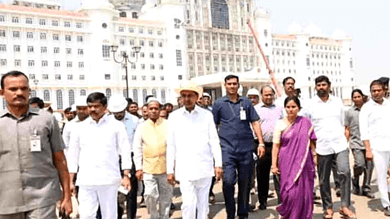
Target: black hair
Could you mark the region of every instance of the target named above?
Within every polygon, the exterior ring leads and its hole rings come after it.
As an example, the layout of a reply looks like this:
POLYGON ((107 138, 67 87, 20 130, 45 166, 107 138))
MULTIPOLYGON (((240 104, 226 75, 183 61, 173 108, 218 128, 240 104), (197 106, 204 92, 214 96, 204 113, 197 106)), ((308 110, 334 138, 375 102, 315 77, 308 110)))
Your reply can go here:
POLYGON ((1 81, 1 89, 4 89, 4 82, 5 78, 10 76, 14 77, 23 76, 27 79, 27 82, 29 82, 29 80, 27 76, 22 72, 18 71, 11 71, 7 73, 2 76, 1 81))
POLYGON ((90 94, 89 94, 87 98, 87 103, 92 103, 97 101, 101 101, 100 102, 103 106, 107 106, 107 98, 103 93, 99 92, 95 92, 90 94))
POLYGON ((320 75, 322 76, 318 76, 315 80, 315 84, 322 82, 325 82, 329 85, 331 85, 331 83, 328 77, 324 75, 320 75))
POLYGON ((173 109, 173 104, 169 103, 165 103, 164 106, 164 107, 171 106, 173 109))
POLYGON ((283 86, 284 86, 287 81, 291 79, 292 80, 294 81, 294 85, 295 83, 296 82, 294 78, 290 76, 289 76, 285 78, 284 78, 282 82, 283 86))
POLYGON ((225 83, 229 80, 233 78, 237 79, 237 82, 239 82, 239 77, 235 75, 227 75, 224 79, 225 83))
POLYGON ((371 82, 370 87, 370 91, 373 85, 379 85, 383 88, 381 89, 385 89, 385 85, 382 81, 378 80, 375 80, 371 82))
POLYGON ((129 104, 133 102, 132 98, 126 98, 126 100, 128 103, 128 105, 131 105, 129 104))
POLYGON ((363 98, 365 96, 361 90, 359 89, 354 89, 353 91, 352 89, 351 98, 352 100, 353 98, 354 93, 358 92, 356 93, 359 93, 363 98))
POLYGON ((386 86, 390 85, 389 84, 389 78, 387 77, 382 77, 378 79, 380 81, 386 86))
POLYGON ((29 103, 30 105, 36 103, 40 109, 43 109, 44 107, 44 101, 38 97, 33 97, 29 99, 29 103))
POLYGON ((263 86, 262 86, 260 90, 260 94, 264 93, 263 92, 263 89, 266 88, 266 87, 271 89, 274 95, 275 94, 276 94, 275 90, 269 85, 265 85, 263 86))
POLYGON ((155 96, 151 95, 147 95, 145 98, 145 102, 147 103, 149 99, 150 98, 155 96))
POLYGON ((299 98, 295 96, 290 96, 286 98, 284 102, 284 107, 286 107, 288 102, 293 101, 297 104, 298 108, 301 109, 301 104, 299 98))
POLYGON ((132 102, 128 105, 132 105, 133 104, 137 106, 138 108, 138 103, 136 102, 132 102))
POLYGON ((65 113, 71 112, 71 107, 69 107, 65 109, 64 112, 65 113))

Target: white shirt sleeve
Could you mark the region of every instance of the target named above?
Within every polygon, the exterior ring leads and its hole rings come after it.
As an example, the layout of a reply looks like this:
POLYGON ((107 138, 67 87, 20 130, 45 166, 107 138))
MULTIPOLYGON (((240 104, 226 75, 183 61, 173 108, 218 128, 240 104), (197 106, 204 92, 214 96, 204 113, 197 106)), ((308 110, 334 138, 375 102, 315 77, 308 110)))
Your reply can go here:
POLYGON ((74 131, 70 138, 67 155, 67 160, 69 173, 77 173, 78 169, 79 160, 80 144, 80 136, 78 131, 74 131))
POLYGON ((222 153, 219 139, 218 135, 213 118, 213 115, 210 113, 208 113, 207 117, 208 121, 209 139, 209 144, 211 147, 215 164, 215 167, 222 167, 222 153))
POLYGON ((129 138, 125 127, 122 123, 118 122, 122 125, 118 126, 117 139, 118 149, 120 148, 122 163, 121 161, 122 170, 130 170, 132 166, 131 155, 131 146, 129 140, 129 138))
POLYGON ((133 144, 134 155, 134 159, 136 170, 142 170, 143 168, 142 164, 143 152, 142 144, 141 127, 143 127, 139 125, 136 130, 134 135, 133 144))
MULTIPOLYGON (((367 105, 363 105, 363 106, 359 114, 359 123, 360 137, 362 141, 367 140, 369 140, 369 132, 368 115, 369 108, 367 105)), ((368 104, 370 103, 365 103, 368 104)))
POLYGON ((62 135, 65 146, 65 148, 68 148, 69 147, 70 139, 70 135, 72 123, 68 122, 67 125, 66 123, 63 131, 63 134, 62 135))
POLYGON ((176 125, 174 123, 174 115, 171 115, 168 119, 168 127, 167 146, 167 154, 166 158, 167 166, 167 174, 173 174, 174 172, 176 156, 175 134, 175 127, 176 125))

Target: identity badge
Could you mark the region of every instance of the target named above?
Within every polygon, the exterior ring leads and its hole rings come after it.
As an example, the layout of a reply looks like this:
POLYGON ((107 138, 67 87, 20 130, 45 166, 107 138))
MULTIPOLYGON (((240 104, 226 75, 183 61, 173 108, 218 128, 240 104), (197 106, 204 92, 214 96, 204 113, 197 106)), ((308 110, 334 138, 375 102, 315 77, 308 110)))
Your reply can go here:
POLYGON ((41 140, 39 134, 38 136, 36 131, 33 132, 35 133, 31 136, 30 137, 30 142, 31 152, 40 152, 41 150, 41 140))
POLYGON ((242 109, 240 111, 240 119, 242 120, 246 120, 246 111, 242 109))

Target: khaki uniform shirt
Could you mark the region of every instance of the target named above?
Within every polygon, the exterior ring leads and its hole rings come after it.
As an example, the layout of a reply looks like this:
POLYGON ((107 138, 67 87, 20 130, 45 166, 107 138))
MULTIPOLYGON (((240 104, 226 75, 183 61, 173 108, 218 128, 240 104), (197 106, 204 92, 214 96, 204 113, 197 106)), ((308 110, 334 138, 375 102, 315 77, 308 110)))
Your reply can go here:
POLYGON ((63 150, 63 142, 58 125, 54 117, 49 113, 45 111, 31 108, 26 115, 18 119, 13 116, 7 109, 0 112, 0 215, 5 214, 10 214, 28 211, 54 204, 61 198, 60 182, 58 172, 53 163, 53 154, 63 150), (30 137, 35 134, 40 137, 41 148, 41 152, 31 152, 30 137))

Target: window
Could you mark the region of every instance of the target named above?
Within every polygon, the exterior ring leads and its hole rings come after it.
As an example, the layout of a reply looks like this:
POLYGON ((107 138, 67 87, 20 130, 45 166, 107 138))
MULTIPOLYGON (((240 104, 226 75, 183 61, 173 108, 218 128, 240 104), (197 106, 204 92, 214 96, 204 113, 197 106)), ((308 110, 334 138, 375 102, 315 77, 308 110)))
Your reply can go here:
POLYGON ((0 37, 5 37, 6 35, 5 30, 0 30, 0 37))
POLYGON ((212 27, 222 29, 229 29, 229 14, 228 5, 226 1, 227 0, 213 0, 211 3, 211 13, 212 23, 212 27))
POLYGON ((155 46, 154 45, 153 41, 149 41, 149 46, 151 47, 155 46))
MULTIPOLYGON (((69 98, 69 105, 73 105, 75 103, 75 99, 74 92, 73 90, 69 90, 68 94, 69 98)), ((69 75, 68 76, 69 78, 69 75)))
POLYGON ((34 51, 34 47, 32 46, 28 46, 27 49, 28 53, 33 53, 34 51))
POLYGON ((79 80, 84 80, 85 79, 85 75, 79 75, 79 80))
POLYGON ((60 67, 60 61, 55 61, 54 64, 55 67, 60 67))
POLYGON ((135 81, 137 80, 137 76, 136 75, 132 75, 132 80, 135 81))
POLYGON ((33 89, 30 93, 31 98, 32 97, 36 97, 36 91, 34 90, 33 89))
POLYGON ((0 15, 0 22, 5 22, 5 16, 4 15, 0 15))
POLYGON ((19 59, 15 59, 14 63, 15 67, 20 67, 21 65, 21 60, 19 59))
POLYGON ((163 65, 159 65, 159 70, 163 70, 164 69, 163 65))
POLYGON ((163 42, 159 41, 158 44, 159 47, 163 47, 163 42))
POLYGON ((142 33, 144 32, 143 28, 139 28, 139 33, 143 34, 142 33))
POLYGON ((46 20, 44 19, 40 19, 39 21, 39 25, 46 25, 46 20))
POLYGON ((65 40, 67 41, 71 41, 71 35, 65 35, 65 40))
POLYGON ((33 60, 28 60, 28 65, 29 67, 33 67, 35 65, 35 61, 33 60))
POLYGON ((165 77, 164 79, 164 76, 160 76, 160 80, 163 81, 164 81, 165 77))
MULTIPOLYGON (((0 51, 2 52, 6 52, 6 45, 4 44, 0 44, 0 51)), ((20 51, 20 46, 19 49, 20 51)))
POLYGON ((145 53, 143 52, 141 52, 140 55, 141 58, 144 58, 145 57, 145 53))
POLYGON ((73 75, 67 75, 67 79, 69 80, 73 80, 73 75))
POLYGON ((83 36, 77 36, 77 41, 79 42, 83 42, 83 36))
POLYGON ((71 26, 69 21, 65 21, 64 23, 64 27, 70 27, 71 26))
POLYGON ((54 53, 58 54, 59 52, 60 54, 60 48, 58 47, 54 47, 54 53))
POLYGON ((32 18, 26 18, 26 22, 24 23, 28 24, 32 24, 32 18))
POLYGON ((52 20, 52 26, 58 26, 58 20, 52 20))
POLYGON ((124 39, 120 39, 120 45, 125 45, 125 40, 124 39))
POLYGON ((163 54, 161 52, 159 55, 160 60, 161 59, 163 58, 163 54))
MULTIPOLYGON (((80 96, 86 96, 86 90, 82 89, 81 91, 80 89, 80 96)), ((81 76, 81 75, 80 74, 80 76, 81 76)))
POLYGON ((63 103, 62 92, 61 90, 57 90, 56 95, 57 93, 57 109, 63 109, 63 103))
MULTIPOLYGON (((174 18, 174 28, 176 29, 180 29, 181 20, 176 18, 174 18)), ((187 16, 189 16, 189 13, 187 9, 187 16)))
POLYGON ((110 80, 110 74, 105 74, 105 80, 110 80))
POLYGON ((134 28, 133 27, 129 27, 129 33, 134 33, 134 28))
POLYGON ((155 76, 151 76, 151 81, 155 81, 155 76))
POLYGON ((59 35, 57 34, 53 34, 53 39, 54 41, 58 41, 59 39, 59 35))
POLYGON ((33 38, 33 32, 27 32, 27 38, 33 38))
POLYGON ((119 27, 118 30, 120 32, 124 32, 124 27, 119 27))
POLYGON ((78 55, 84 55, 83 49, 78 49, 78 55))
POLYGON ((133 39, 131 40, 130 41, 130 45, 135 45, 135 41, 133 39))
POLYGON ((106 45, 103 45, 102 48, 102 52, 103 58, 110 58, 110 46, 106 45))
POLYGON ((44 80, 48 80, 49 78, 48 74, 42 74, 42 79, 44 80))
POLYGON ((67 63, 67 68, 72 68, 72 63, 73 62, 69 61, 67 63))
MULTIPOLYGON (((44 90, 44 101, 50 101, 50 94, 48 90, 44 90)), ((46 79, 48 79, 47 77, 46 79)))
POLYGON ((182 59, 181 50, 176 50, 176 60, 177 66, 182 66, 182 59))
POLYGON ((42 40, 46 40, 46 33, 40 33, 40 39, 42 40))
POLYGON ((150 53, 150 58, 154 58, 154 53, 150 53))
POLYGON ((154 70, 155 69, 155 65, 153 64, 150 65, 150 70, 154 70))
POLYGON ((178 80, 182 80, 183 79, 182 75, 178 75, 178 80))
POLYGON ((144 40, 140 40, 139 43, 140 41, 140 46, 144 46, 144 40))
POLYGON ((34 80, 35 78, 35 74, 29 74, 29 78, 30 80, 34 80))
POLYGON ((76 28, 83 28, 83 24, 81 23, 76 23, 76 28))
POLYGON ((7 60, 5 59, 0 59, 0 65, 2 66, 6 66, 7 64, 7 60))
POLYGON ((55 74, 55 79, 57 80, 61 80, 61 75, 59 74, 55 74))
POLYGON ((133 100, 134 102, 138 102, 138 90, 137 89, 133 89, 133 100))
POLYGON ((70 55, 72 53, 72 49, 70 48, 66 48, 66 54, 70 55))
POLYGON ((84 62, 79 62, 78 66, 80 67, 78 68, 84 68, 84 62))
POLYGON ((145 64, 141 64, 141 69, 144 70, 145 70, 145 64))
POLYGON ((112 93, 110 88, 107 88, 106 91, 106 96, 108 100, 111 96, 111 92, 112 93))
POLYGON ((148 29, 148 34, 152 35, 153 33, 153 29, 148 29))
POLYGON ((162 30, 158 30, 157 33, 157 35, 160 35, 158 36, 162 35, 162 30))
POLYGON ((308 56, 306 59, 307 66, 310 66, 310 58, 308 56))
POLYGON ((12 23, 19 23, 19 17, 12 17, 12 23))

